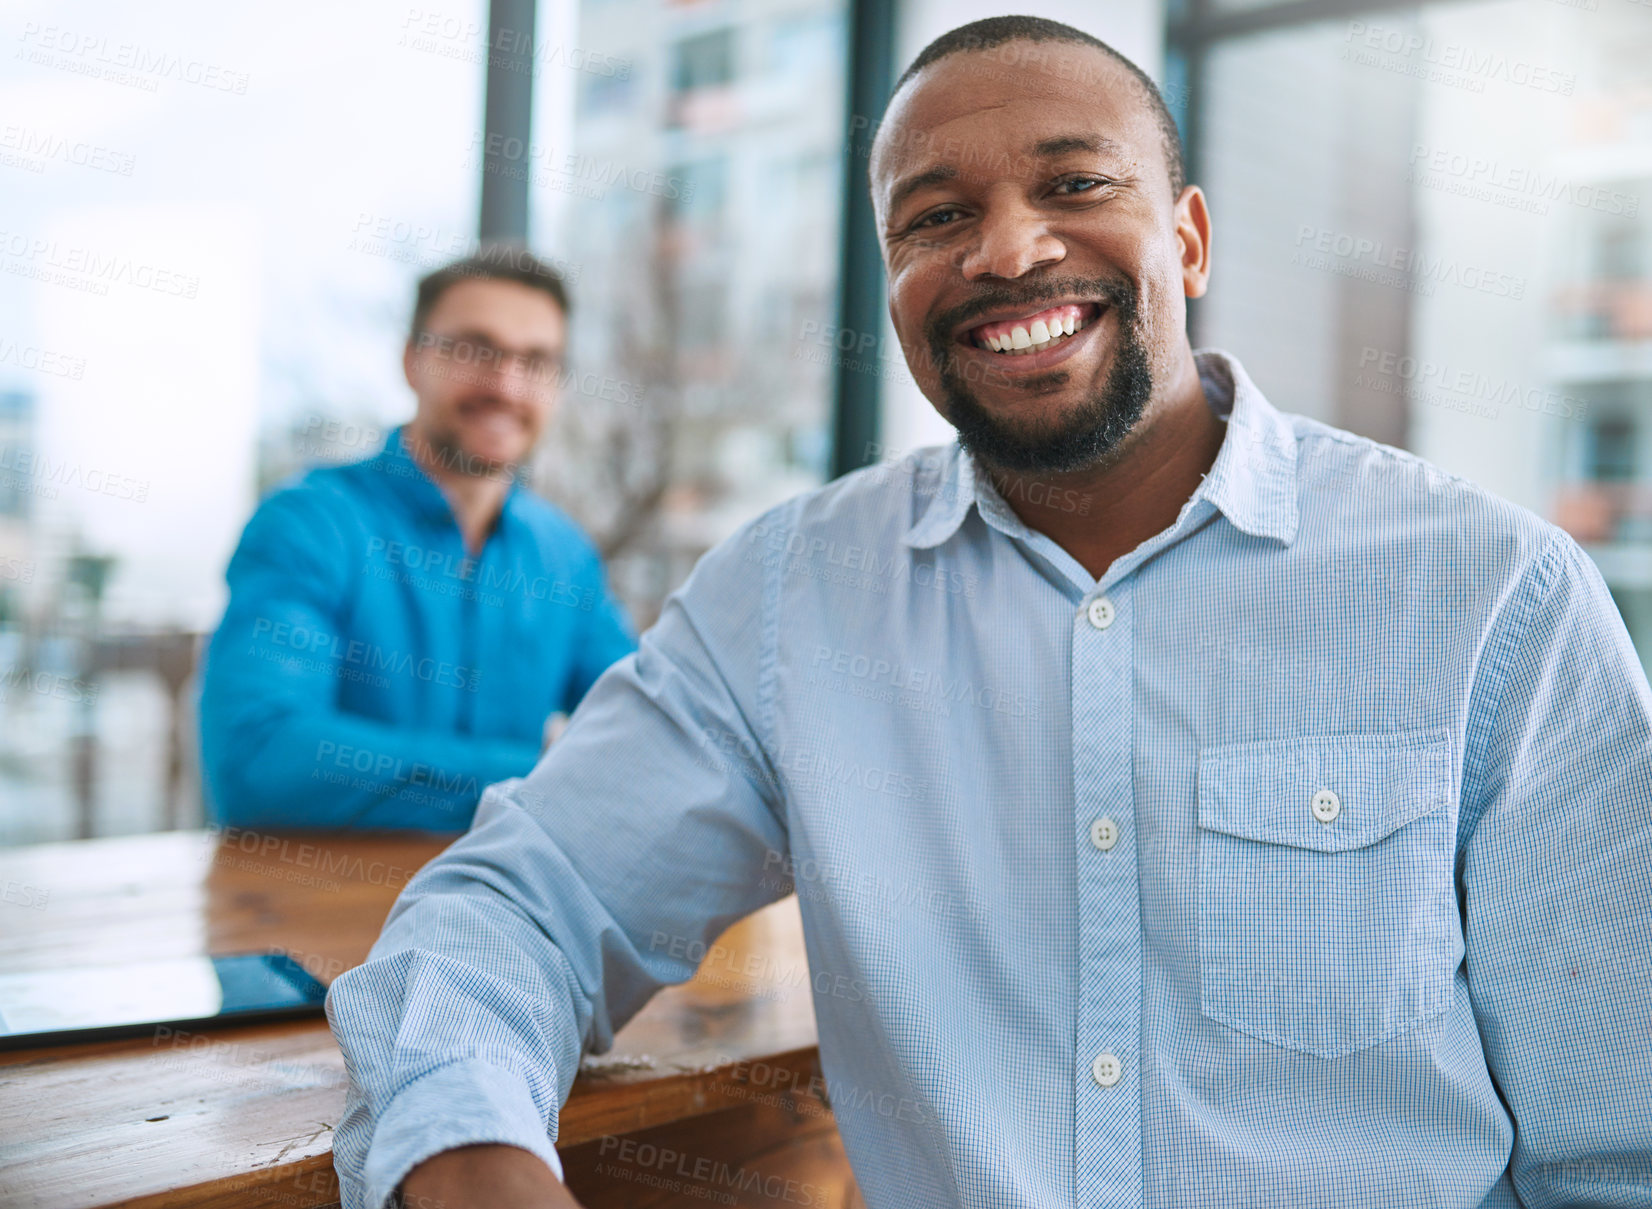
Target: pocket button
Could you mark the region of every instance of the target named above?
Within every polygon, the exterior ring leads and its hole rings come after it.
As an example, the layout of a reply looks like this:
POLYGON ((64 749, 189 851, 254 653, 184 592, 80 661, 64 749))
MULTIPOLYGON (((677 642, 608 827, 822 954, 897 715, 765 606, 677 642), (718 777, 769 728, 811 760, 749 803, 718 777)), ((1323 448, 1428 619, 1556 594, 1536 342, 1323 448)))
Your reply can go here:
POLYGON ((1341 805, 1338 795, 1329 789, 1320 789, 1311 799, 1311 810, 1314 817, 1323 824, 1334 821, 1340 813, 1341 805))

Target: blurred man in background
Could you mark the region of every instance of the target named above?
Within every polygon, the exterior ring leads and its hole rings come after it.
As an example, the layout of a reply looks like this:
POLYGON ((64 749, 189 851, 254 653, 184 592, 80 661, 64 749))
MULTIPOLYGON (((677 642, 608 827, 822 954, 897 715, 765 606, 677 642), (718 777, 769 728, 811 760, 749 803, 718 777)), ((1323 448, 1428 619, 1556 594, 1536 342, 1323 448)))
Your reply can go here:
POLYGON ((554 410, 570 303, 556 271, 519 249, 500 245, 422 279, 403 360, 417 413, 369 460, 309 472, 266 498, 250 520, 227 572, 231 598, 206 660, 201 717, 203 761, 217 820, 239 826, 465 828, 486 784, 529 772, 562 713, 570 712, 609 664, 635 648, 633 629, 608 590, 597 550, 567 515, 521 486, 522 469, 554 410))

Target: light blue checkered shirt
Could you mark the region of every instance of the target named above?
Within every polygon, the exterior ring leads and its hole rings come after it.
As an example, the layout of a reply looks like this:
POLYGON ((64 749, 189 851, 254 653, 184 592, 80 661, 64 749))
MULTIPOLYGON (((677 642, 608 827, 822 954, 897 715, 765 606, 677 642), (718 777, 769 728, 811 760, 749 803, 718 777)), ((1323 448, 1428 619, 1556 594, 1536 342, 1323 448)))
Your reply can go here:
POLYGON ((1174 523, 1094 578, 1052 540, 1025 527, 955 444, 853 474, 769 512, 705 556, 633 656, 609 669, 533 774, 489 790, 471 832, 406 888, 367 964, 338 979, 328 1005, 355 1082, 334 1150, 347 1209, 381 1205, 412 1164, 471 1141, 512 1142, 552 1160, 557 1114, 585 1050, 599 1051, 659 987, 684 980, 722 928, 796 887, 804 922, 824 1072, 854 1171, 869 1207, 1652 1206, 1652 691, 1593 563, 1556 527, 1412 456, 1271 407, 1228 355, 1198 356, 1208 400, 1228 421, 1220 456, 1174 523))

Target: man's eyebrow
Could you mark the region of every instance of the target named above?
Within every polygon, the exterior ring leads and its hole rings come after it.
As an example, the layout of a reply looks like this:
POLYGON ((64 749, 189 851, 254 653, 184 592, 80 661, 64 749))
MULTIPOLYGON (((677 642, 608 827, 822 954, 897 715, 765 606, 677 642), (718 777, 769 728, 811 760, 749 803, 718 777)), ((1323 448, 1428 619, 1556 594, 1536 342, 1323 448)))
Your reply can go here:
MULTIPOLYGON (((1052 158, 1075 152, 1087 152, 1100 155, 1121 155, 1126 152, 1123 145, 1111 139, 1096 134, 1082 133, 1055 136, 1041 140, 1032 147, 1032 155, 1037 158, 1052 158)), ((889 211, 893 212, 912 194, 928 186, 956 179, 959 174, 955 167, 938 165, 908 178, 896 186, 892 192, 888 206, 889 211)))
POLYGON ((938 165, 908 178, 896 186, 892 192, 888 206, 889 211, 893 212, 912 194, 928 186, 956 179, 959 174, 956 168, 944 165, 938 165))
POLYGON ((1080 151, 1090 152, 1096 154, 1123 154, 1124 148, 1120 143, 1099 135, 1085 133, 1056 136, 1042 140, 1034 145, 1031 153, 1036 157, 1049 158, 1080 151))
MULTIPOLYGON (((464 328, 452 333, 438 334, 438 338, 443 338, 459 342, 497 346, 497 342, 491 333, 477 328, 464 328)), ((553 345, 536 342, 524 349, 510 350, 528 355, 560 356, 560 350, 553 345)))

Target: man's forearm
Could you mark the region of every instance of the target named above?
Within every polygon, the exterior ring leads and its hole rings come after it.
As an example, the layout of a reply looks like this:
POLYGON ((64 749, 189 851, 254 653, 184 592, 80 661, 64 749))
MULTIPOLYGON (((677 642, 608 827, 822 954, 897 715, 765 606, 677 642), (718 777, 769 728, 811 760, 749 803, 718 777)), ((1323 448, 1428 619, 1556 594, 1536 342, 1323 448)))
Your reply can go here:
POLYGON ((539 754, 536 744, 411 730, 333 710, 315 709, 270 720, 259 727, 244 723, 212 738, 208 753, 220 820, 241 827, 369 827, 459 831, 469 824, 481 794, 488 784, 530 772, 539 754))
POLYGON ((542 1160, 524 1149, 505 1145, 473 1145, 442 1152, 419 1164, 404 1180, 399 1195, 404 1209, 577 1209, 578 1203, 542 1160))

